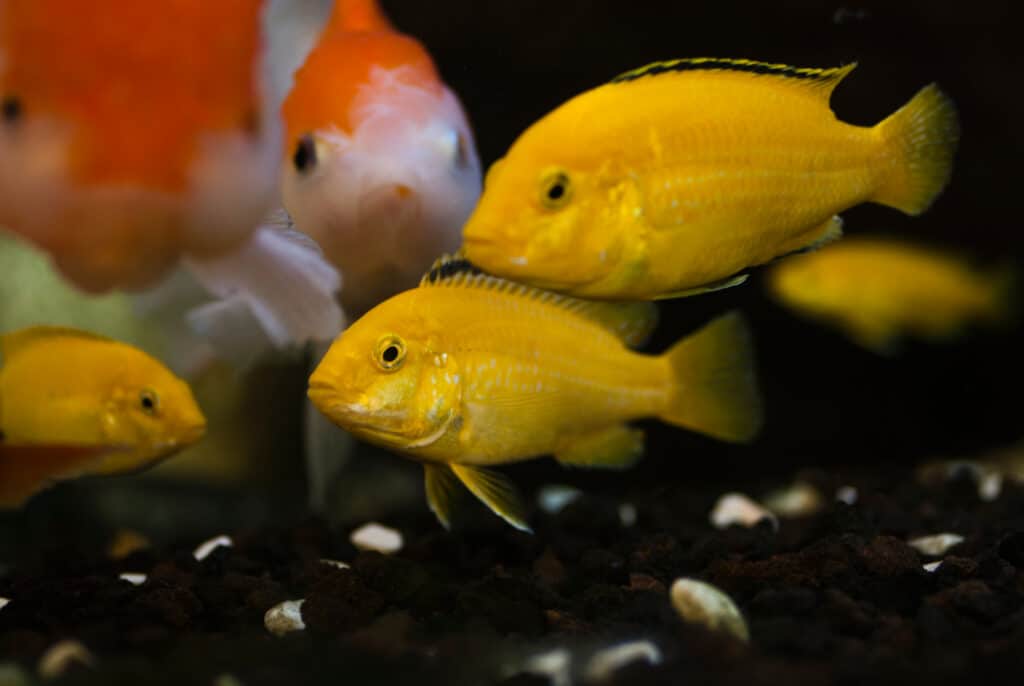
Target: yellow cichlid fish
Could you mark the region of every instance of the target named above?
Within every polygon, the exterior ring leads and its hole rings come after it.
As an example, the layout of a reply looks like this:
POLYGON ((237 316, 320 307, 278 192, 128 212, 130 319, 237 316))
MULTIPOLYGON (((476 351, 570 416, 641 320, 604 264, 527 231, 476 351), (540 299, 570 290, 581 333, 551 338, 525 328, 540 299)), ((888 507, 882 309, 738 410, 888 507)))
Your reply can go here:
POLYGON ((141 469, 198 440, 205 433, 206 421, 188 386, 158 361, 134 347, 76 329, 38 326, 0 335, 0 507, 16 507, 54 481, 89 474, 111 474, 141 469))
POLYGON ((552 454, 563 465, 625 469, 639 459, 643 449, 643 431, 627 427, 628 421, 649 416, 727 441, 750 442, 761 427, 761 414, 747 329, 737 313, 722 316, 660 356, 641 355, 628 349, 642 343, 655 325, 657 310, 652 303, 613 304, 575 299, 485 275, 464 261, 442 257, 417 288, 400 293, 369 311, 336 339, 310 379, 309 397, 317 408, 345 430, 425 464, 428 504, 445 527, 450 521, 450 501, 458 481, 511 525, 528 531, 523 509, 510 482, 485 467, 552 454))
POLYGON ((768 274, 767 285, 774 297, 783 304, 810 317, 837 325, 860 345, 883 354, 892 352, 899 339, 909 335, 931 340, 949 339, 960 333, 971 322, 1000 322, 1009 315, 1008 298, 1013 278, 1009 270, 998 270, 990 274, 979 271, 960 258, 942 251, 885 238, 851 238, 817 252, 792 258, 776 265, 768 274))
POLYGON ((482 197, 463 229, 464 254, 471 262, 496 275, 567 293, 601 299, 651 299, 689 295, 741 283, 747 268, 839 238, 842 226, 836 213, 863 202, 881 203, 915 215, 925 211, 948 182, 959 132, 954 105, 934 84, 925 87, 903 107, 873 128, 839 122, 829 108, 830 93, 855 65, 829 69, 812 69, 734 59, 694 58, 653 64, 624 74, 563 104, 527 129, 488 171, 482 197))

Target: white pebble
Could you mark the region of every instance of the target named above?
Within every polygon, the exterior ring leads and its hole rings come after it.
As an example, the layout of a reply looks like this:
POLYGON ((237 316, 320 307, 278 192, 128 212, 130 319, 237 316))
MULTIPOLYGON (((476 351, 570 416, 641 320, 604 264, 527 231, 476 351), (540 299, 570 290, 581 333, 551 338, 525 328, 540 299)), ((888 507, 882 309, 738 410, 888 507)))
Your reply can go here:
POLYGON ((539 507, 549 514, 556 514, 570 504, 578 499, 582 494, 580 490, 569 486, 561 485, 545 485, 539 491, 537 495, 537 500, 539 507))
POLYGON ((804 482, 797 482, 787 488, 771 492, 762 499, 765 507, 776 515, 784 517, 797 517, 812 514, 820 510, 823 504, 823 498, 819 491, 811 485, 804 482))
POLYGON ((623 527, 628 528, 636 524, 638 513, 635 506, 630 503, 624 503, 619 505, 618 512, 620 523, 623 527))
POLYGON ((909 540, 908 544, 923 554, 929 556, 942 556, 947 550, 960 543, 965 539, 962 536, 951 533, 943 533, 934 535, 921 537, 909 540))
POLYGON ((10 599, 4 597, 0 597, 0 610, 2 610, 10 601, 10 599))
POLYGON ((639 640, 619 644, 602 650, 592 656, 585 670, 585 679, 592 681, 605 681, 621 668, 637 660, 645 660, 648 664, 657 665, 662 662, 662 655, 658 647, 649 640, 639 640))
POLYGON ((276 636, 282 636, 288 633, 302 630, 306 628, 301 615, 301 608, 305 599, 285 601, 269 609, 264 616, 264 624, 266 629, 276 636))
POLYGON ((67 639, 58 642, 49 648, 40 659, 38 666, 38 673, 45 679, 51 679, 61 675, 75 662, 91 667, 95 662, 94 657, 83 644, 75 640, 67 639))
POLYGON ((855 487, 849 486, 843 486, 836 490, 835 498, 836 500, 852 506, 857 502, 859 493, 855 487))
POLYGON ((978 498, 984 502, 993 502, 999 498, 1003 483, 1003 475, 998 472, 990 472, 981 477, 978 483, 978 498))
POLYGON ((206 541, 198 546, 193 553, 194 558, 198 561, 202 561, 212 553, 217 547, 233 547, 233 540, 228 535, 221 535, 206 541))
POLYGON ((147 575, 139 573, 129 573, 127 572, 119 574, 119 578, 133 585, 138 586, 144 584, 147 579, 147 575))
POLYGON ((403 537, 399 531, 376 523, 369 523, 350 533, 350 542, 356 547, 363 550, 372 550, 386 554, 398 552, 403 546, 403 537))
POLYGON ((572 686, 571 663, 571 653, 562 647, 548 652, 535 655, 526 660, 520 671, 530 674, 547 677, 550 681, 551 686, 572 686))
POLYGON ((689 623, 700 624, 713 631, 721 631, 746 643, 749 639, 749 632, 745 619, 731 598, 719 589, 710 584, 692 578, 680 578, 675 580, 670 590, 672 604, 683 620, 689 623))
POLYGON ((719 498, 712 511, 709 518, 712 525, 719 529, 724 529, 734 524, 751 527, 766 519, 770 521, 774 530, 778 530, 778 520, 772 513, 742 493, 727 493, 719 498))
POLYGON ((943 564, 941 560, 923 564, 922 566, 925 571, 931 573, 936 571, 941 564, 943 564))
POLYGON ((323 558, 319 560, 320 564, 326 565, 340 569, 348 569, 351 567, 348 563, 341 561, 329 559, 323 559, 323 558))

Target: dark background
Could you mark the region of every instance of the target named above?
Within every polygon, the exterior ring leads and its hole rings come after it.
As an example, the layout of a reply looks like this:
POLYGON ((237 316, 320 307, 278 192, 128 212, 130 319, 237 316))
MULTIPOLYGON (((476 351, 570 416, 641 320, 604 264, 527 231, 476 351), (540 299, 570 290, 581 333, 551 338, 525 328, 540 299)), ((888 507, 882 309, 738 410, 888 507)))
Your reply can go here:
MULTIPOLYGON (((444 3, 382 2, 396 26, 424 41, 469 112, 485 166, 501 156, 522 129, 573 95, 647 62, 687 56, 739 57, 810 67, 831 67, 857 60, 859 67, 837 88, 831 103, 840 120, 871 126, 905 103, 921 86, 936 80, 958 105, 963 133, 952 183, 929 212, 915 219, 881 206, 863 206, 844 212, 846 235, 889 234, 954 249, 984 264, 1021 263, 1019 192, 1022 104, 1018 83, 1021 64, 1020 25, 1007 2, 882 2, 847 5, 817 2, 479 2, 452 0, 444 3)), ((757 272, 747 285, 725 292, 668 303, 662 307, 662 324, 649 349, 659 351, 715 314, 734 306, 744 309, 753 326, 768 419, 763 437, 750 448, 733 448, 652 423, 648 459, 628 478, 640 480, 701 475, 722 477, 736 470, 754 469, 777 475, 794 466, 881 462, 970 455, 1023 438, 1019 396, 1022 386, 1020 325, 1004 331, 976 331, 952 345, 909 344, 898 358, 883 358, 848 343, 841 334, 793 316, 768 300, 757 272)), ((620 476, 586 477, 592 487, 619 484, 620 476)))

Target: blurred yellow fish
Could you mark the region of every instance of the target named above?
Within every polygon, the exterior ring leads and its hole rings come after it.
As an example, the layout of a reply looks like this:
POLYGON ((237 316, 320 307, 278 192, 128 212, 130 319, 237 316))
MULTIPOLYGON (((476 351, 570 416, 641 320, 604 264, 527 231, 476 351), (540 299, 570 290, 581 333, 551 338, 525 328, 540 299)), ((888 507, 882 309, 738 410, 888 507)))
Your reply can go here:
POLYGON ((857 343, 880 353, 892 352, 899 339, 909 335, 931 340, 948 339, 960 333, 971 322, 1000 322, 1009 315, 1008 298, 1013 277, 1008 270, 998 270, 990 274, 978 271, 961 258, 933 249, 884 238, 850 238, 815 253, 794 257, 778 264, 769 272, 767 286, 782 304, 813 318, 838 325, 857 343))
POLYGON ((132 346, 74 329, 38 326, 0 336, 0 507, 15 507, 54 481, 88 474, 110 474, 141 469, 200 439, 205 432, 206 422, 187 385, 156 360, 132 346))
POLYGON ((489 170, 480 202, 464 227, 464 253, 470 261, 497 275, 576 295, 607 299, 647 299, 687 295, 741 283, 746 268, 838 238, 842 227, 836 213, 863 202, 878 202, 915 215, 925 210, 948 182, 959 133, 954 104, 933 84, 925 87, 905 106, 874 127, 853 126, 837 120, 828 105, 832 90, 856 65, 830 69, 812 69, 731 59, 696 58, 657 63, 619 76, 610 83, 574 97, 530 127, 489 170))
POLYGON ((523 510, 510 483, 486 467, 551 454, 564 465, 622 469, 636 462, 643 450, 643 432, 627 426, 628 421, 650 416, 727 441, 749 442, 760 429, 761 415, 747 330, 738 314, 724 315, 660 356, 638 354, 627 349, 643 342, 654 326, 657 310, 652 303, 617 304, 578 300, 482 274, 464 261, 441 259, 417 287, 397 295, 368 312, 337 338, 310 378, 309 396, 317 408, 341 427, 365 439, 401 453, 425 464, 428 503, 443 525, 449 524, 450 500, 459 481, 502 518, 519 529, 527 529, 523 510))

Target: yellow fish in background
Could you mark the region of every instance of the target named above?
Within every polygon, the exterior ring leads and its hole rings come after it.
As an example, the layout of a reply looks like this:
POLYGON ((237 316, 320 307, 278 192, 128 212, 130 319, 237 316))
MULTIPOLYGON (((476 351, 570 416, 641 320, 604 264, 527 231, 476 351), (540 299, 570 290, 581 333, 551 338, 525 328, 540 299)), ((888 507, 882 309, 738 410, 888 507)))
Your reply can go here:
POLYGON ((111 474, 141 469, 200 439, 205 432, 206 422, 187 384, 170 372, 164 365, 132 346, 74 329, 40 326, 0 335, 0 506, 15 507, 54 481, 89 474, 111 474))
POLYGON ((511 525, 528 531, 523 509, 510 482, 487 467, 551 454, 564 465, 617 469, 631 466, 643 452, 643 431, 627 427, 628 421, 651 416, 725 441, 750 442, 761 427, 761 413, 747 328, 738 314, 722 316, 657 357, 629 351, 644 341, 655 325, 657 309, 652 303, 615 304, 580 300, 502 280, 480 272, 464 261, 441 258, 417 288, 400 293, 371 310, 337 338, 310 378, 309 397, 317 408, 345 430, 425 464, 427 502, 445 527, 450 522, 450 501, 458 481, 511 525))
POLYGON ((934 340, 949 339, 960 333, 972 322, 999 323, 1009 316, 1009 298, 1013 277, 1009 269, 985 273, 972 267, 963 259, 936 249, 883 238, 851 238, 817 252, 792 258, 778 264, 768 274, 767 287, 778 301, 802 314, 837 325, 859 344, 880 353, 893 352, 896 342, 907 335, 934 340))
POLYGON ((953 103, 933 84, 923 88, 910 102, 873 128, 839 122, 829 108, 830 93, 855 65, 831 69, 810 69, 732 59, 696 58, 651 64, 575 97, 532 125, 489 170, 480 202, 464 227, 464 254, 471 262, 496 275, 580 296, 607 299, 647 299, 682 296, 741 283, 747 268, 839 238, 842 226, 836 213, 863 202, 881 203, 911 214, 923 213, 948 182, 959 126, 953 103))

